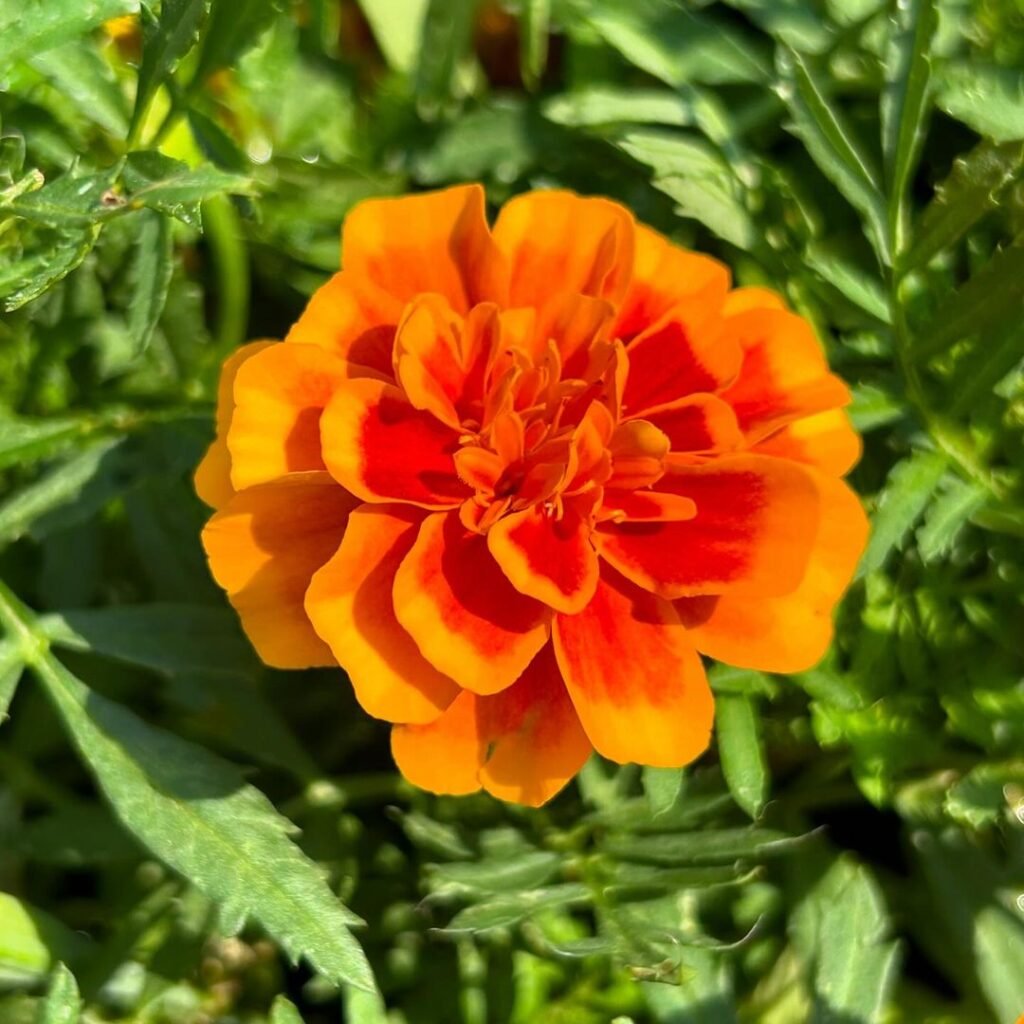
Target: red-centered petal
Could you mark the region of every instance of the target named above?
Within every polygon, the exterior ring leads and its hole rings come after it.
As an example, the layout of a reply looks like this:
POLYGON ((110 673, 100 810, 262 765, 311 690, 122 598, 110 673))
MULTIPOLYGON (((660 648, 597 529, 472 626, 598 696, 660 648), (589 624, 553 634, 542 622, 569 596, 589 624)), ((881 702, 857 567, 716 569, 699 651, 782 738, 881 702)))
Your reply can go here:
POLYGON ((231 458, 231 481, 237 490, 275 479, 289 473, 323 470, 319 423, 322 412, 338 385, 349 378, 352 367, 323 349, 313 345, 280 344, 267 347, 245 362, 236 375, 233 388, 235 407, 226 439, 231 458))
POLYGON ((327 645, 318 637, 304 611, 303 600, 313 574, 331 558, 340 543, 350 512, 359 502, 324 473, 295 474, 269 484, 258 485, 236 494, 207 524, 201 536, 213 576, 224 589, 240 617, 244 629, 263 661, 276 668, 297 668, 335 664, 327 645))
POLYGON ((696 503, 697 515, 686 522, 600 524, 592 536, 599 554, 634 583, 668 598, 724 593, 768 596, 792 593, 804 576, 822 511, 817 487, 809 468, 781 459, 744 454, 717 458, 700 465, 673 467, 657 484, 658 490, 690 497, 696 503))
POLYGON ((395 617, 391 595, 395 573, 414 542, 424 513, 403 505, 363 505, 352 511, 341 545, 331 559, 315 573, 305 596, 305 610, 315 629, 348 674, 360 704, 370 715, 393 722, 427 722, 436 719, 460 692, 453 681, 435 670, 426 660, 395 617))
POLYGON ((649 408, 671 402, 693 393, 718 391, 735 379, 740 370, 743 354, 735 339, 721 336, 719 320, 708 319, 706 310, 695 308, 678 310, 638 336, 628 347, 629 370, 623 398, 624 411, 628 415, 642 415, 649 408))
POLYGON ((590 524, 571 501, 565 501, 562 517, 557 519, 540 505, 507 515, 495 523, 487 535, 487 546, 507 578, 519 592, 543 602, 555 610, 570 614, 580 611, 593 597, 598 577, 598 558, 589 540, 590 524))
POLYGON ((732 316, 752 310, 761 309, 784 310, 788 308, 785 299, 776 292, 766 288, 754 286, 736 288, 727 294, 722 305, 722 315, 727 316, 732 316))
POLYGON ((673 402, 647 409, 643 418, 658 428, 670 440, 671 452, 688 453, 720 453, 733 451, 741 447, 744 439, 731 406, 716 396, 708 394, 694 394, 673 402))
POLYGON ((477 698, 482 729, 490 744, 491 753, 479 772, 485 790, 501 800, 538 807, 553 797, 580 770, 593 749, 581 725, 558 668, 551 645, 547 643, 514 685, 492 697, 477 698))
POLYGON ((403 304, 419 294, 430 292, 442 294, 456 311, 464 314, 477 302, 494 301, 505 305, 507 280, 504 263, 486 223, 484 191, 479 185, 467 185, 417 195, 364 201, 354 208, 345 220, 342 238, 342 266, 345 271, 360 273, 403 304))
POLYGON ((531 351, 536 361, 549 341, 554 341, 562 366, 562 377, 583 377, 589 365, 591 350, 599 343, 609 339, 615 309, 608 301, 583 294, 563 293, 541 308, 535 327, 535 340, 531 351))
POLYGON ((558 665, 587 736, 600 754, 619 763, 633 762, 656 766, 680 766, 693 760, 708 747, 713 716, 713 702, 701 661, 670 603, 638 588, 605 566, 594 600, 577 616, 557 615, 553 635, 558 665))
POLYGON ((509 306, 532 306, 542 310, 554 296, 569 292, 605 299, 615 304, 622 298, 628 285, 633 263, 634 220, 626 209, 607 199, 581 197, 568 191, 533 191, 513 199, 503 207, 494 229, 494 238, 508 260, 510 275, 509 306))
POLYGON ((483 697, 464 690, 443 715, 429 724, 399 726, 392 731, 392 751, 399 769, 410 782, 431 792, 458 795, 476 791, 481 785, 496 798, 537 807, 551 799, 579 771, 592 750, 562 681, 550 644, 546 644, 517 682, 497 695, 483 697))
POLYGON ((458 448, 458 434, 431 415, 412 406, 398 388, 376 380, 350 380, 339 386, 323 414, 320 423, 324 462, 332 476, 366 502, 402 501, 433 510, 455 506, 471 495, 469 488, 457 477, 452 456, 458 448))
POLYGON ((215 509, 219 509, 233 497, 235 490, 231 482, 231 459, 226 440, 234 409, 234 380, 241 366, 256 354, 274 343, 270 341, 257 341, 242 346, 233 352, 223 363, 218 388, 216 416, 216 438, 210 446, 195 471, 194 482, 197 494, 204 503, 215 509))
POLYGON ((739 344, 744 351, 743 363, 738 379, 720 395, 733 407, 740 425, 751 441, 759 440, 793 420, 845 405, 851 400, 849 390, 839 378, 829 373, 824 354, 808 322, 795 314, 775 309, 755 309, 726 318, 722 336, 739 344))
POLYGON ((342 272, 335 275, 313 294, 305 310, 286 336, 286 342, 317 345, 346 361, 379 373, 389 380, 392 375, 392 346, 396 327, 404 305, 365 277, 353 272, 342 272))
POLYGON ((843 476, 858 462, 862 452, 862 444, 846 413, 837 409, 796 420, 758 443, 752 450, 764 454, 793 459, 805 463, 831 475, 843 476))
POLYGON ((518 592, 508 581, 488 551, 486 537, 466 530, 456 513, 430 515, 422 522, 418 537, 399 568, 393 588, 394 609, 398 619, 430 664, 465 688, 481 694, 491 694, 506 688, 516 680, 549 637, 551 612, 545 605, 518 592))
POLYGON ((607 489, 604 493, 600 519, 610 519, 615 522, 662 522, 681 521, 691 519, 696 515, 696 505, 692 499, 678 495, 646 490, 629 491, 607 489))
POLYGON ((651 485, 661 477, 664 471, 665 460, 670 448, 669 439, 654 425, 644 420, 631 420, 618 425, 608 446, 612 457, 612 472, 607 486, 623 489, 641 488, 651 485))
POLYGON ((736 666, 783 673, 802 672, 817 663, 826 654, 832 635, 832 610, 851 579, 867 542, 868 522, 857 498, 845 484, 823 473, 813 473, 822 508, 807 570, 796 591, 780 597, 756 598, 729 595, 683 599, 674 603, 697 648, 717 660, 736 666))
POLYGON ((720 306, 730 283, 729 269, 714 259, 676 246, 655 231, 643 225, 637 225, 635 233, 635 262, 630 286, 622 302, 615 329, 616 337, 627 339, 648 328, 684 299, 698 299, 702 305, 712 308, 720 306))
POLYGON ((469 691, 462 691, 442 715, 432 722, 420 725, 398 725, 392 731, 391 740, 392 755, 399 770, 408 781, 429 792, 453 795, 465 795, 480 790, 479 770, 486 754, 487 742, 481 731, 477 709, 479 698, 469 691))

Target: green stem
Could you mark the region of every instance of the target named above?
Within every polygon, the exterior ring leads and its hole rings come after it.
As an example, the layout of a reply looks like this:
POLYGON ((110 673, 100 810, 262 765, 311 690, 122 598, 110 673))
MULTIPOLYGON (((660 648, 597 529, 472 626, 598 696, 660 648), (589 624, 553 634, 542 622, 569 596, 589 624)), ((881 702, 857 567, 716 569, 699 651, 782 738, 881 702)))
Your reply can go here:
POLYGON ((213 265, 217 303, 216 321, 214 327, 215 348, 213 362, 218 368, 225 357, 247 337, 250 289, 250 275, 248 255, 240 220, 234 206, 226 196, 220 195, 205 201, 202 206, 204 237, 209 247, 213 265))

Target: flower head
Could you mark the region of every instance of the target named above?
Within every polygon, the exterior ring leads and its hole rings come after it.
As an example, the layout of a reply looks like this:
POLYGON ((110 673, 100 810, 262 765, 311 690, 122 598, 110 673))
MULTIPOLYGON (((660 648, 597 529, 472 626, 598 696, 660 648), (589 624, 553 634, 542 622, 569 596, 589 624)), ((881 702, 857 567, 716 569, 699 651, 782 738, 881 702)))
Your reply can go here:
POLYGON ((831 615, 864 546, 867 521, 842 476, 859 456, 859 442, 842 410, 849 391, 829 370, 810 326, 766 289, 730 289, 729 272, 715 260, 675 247, 613 202, 556 191, 528 193, 508 203, 489 230, 481 188, 469 186, 414 196, 364 202, 350 213, 343 231, 342 271, 318 291, 283 343, 251 343, 226 361, 221 381, 217 439, 197 472, 198 493, 217 510, 203 533, 210 564, 263 660, 282 667, 340 664, 368 713, 395 723, 391 747, 408 779, 429 790, 462 794, 482 787, 508 801, 542 804, 573 776, 593 749, 614 761, 676 767, 697 757, 708 745, 714 707, 699 654, 740 666, 790 673, 819 661, 831 639, 831 615))

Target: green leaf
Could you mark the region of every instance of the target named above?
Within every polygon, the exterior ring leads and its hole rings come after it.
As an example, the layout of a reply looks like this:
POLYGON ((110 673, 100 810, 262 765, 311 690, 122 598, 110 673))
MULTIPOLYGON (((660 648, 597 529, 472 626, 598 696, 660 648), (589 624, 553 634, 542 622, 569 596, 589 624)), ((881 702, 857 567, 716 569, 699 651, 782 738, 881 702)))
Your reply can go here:
POLYGON ((651 810, 652 816, 656 819, 669 811, 676 803, 682 791, 684 782, 684 774, 682 768, 661 768, 646 766, 642 770, 642 776, 644 791, 651 810))
POLYGON ((974 59, 947 63, 938 72, 937 104, 947 113, 997 143, 1024 139, 1024 71, 1017 68, 992 65, 974 59))
POLYGON ((19 196, 5 204, 6 210, 22 218, 64 230, 89 227, 123 204, 113 193, 112 188, 121 170, 120 162, 102 171, 89 174, 67 173, 46 183, 42 187, 19 196))
POLYGON ((0 37, 4 42, 0 55, 0 73, 22 61, 85 35, 109 19, 138 11, 138 0, 26 0, 0 4, 0 37))
POLYGON ((78 868, 85 866, 122 864, 139 861, 145 852, 100 803, 94 804, 71 804, 35 818, 23 825, 13 846, 19 855, 33 863, 78 868))
POLYGON ((948 789, 944 802, 944 810, 956 821, 972 830, 994 825, 1007 815, 1013 813, 1010 806, 1012 793, 1021 791, 1024 786, 1024 761, 979 764, 948 789))
POLYGON ((162 0, 158 17, 152 13, 149 3, 144 3, 140 11, 143 37, 143 53, 139 72, 135 103, 130 124, 130 137, 134 139, 156 90, 169 79, 180 61, 189 51, 197 40, 200 28, 209 13, 210 0, 162 0))
POLYGON ((75 978, 63 963, 57 963, 51 978, 50 985, 46 995, 39 1007, 36 1018, 36 1024, 78 1024, 81 1018, 82 1002, 75 978))
POLYGON ((757 715, 752 700, 746 696, 731 694, 719 694, 716 699, 716 729, 723 774, 735 800, 751 818, 756 819, 762 811, 769 789, 768 773, 757 715))
POLYGON ((831 25, 821 16, 812 0, 726 0, 728 5, 741 11, 762 29, 780 42, 802 53, 819 54, 829 49, 835 38, 835 32, 831 25))
POLYGON ((848 410, 855 428, 862 434, 894 423, 907 415, 907 407, 901 399, 880 387, 868 383, 853 386, 853 401, 848 410))
POLYGON ((50 971, 56 958, 75 963, 88 946, 85 939, 48 914, 30 906, 8 893, 0 892, 0 984, 13 986, 26 984, 34 985, 50 971))
POLYGON ((625 130, 615 138, 616 145, 635 159, 649 166, 653 170, 652 184, 677 202, 677 211, 680 216, 696 219, 722 238, 740 248, 749 249, 756 243, 757 231, 742 201, 742 191, 728 164, 706 143, 693 137, 651 129, 625 130))
POLYGON ((250 673, 257 665, 250 645, 240 630, 235 613, 228 608, 154 603, 143 605, 125 605, 58 613, 41 617, 38 624, 51 643, 67 649, 98 654, 167 674, 199 671, 229 673, 250 673))
POLYGON ((893 550, 899 549, 912 528, 933 498, 935 489, 946 470, 947 462, 945 455, 939 452, 919 450, 894 466, 878 499, 876 511, 873 517, 870 540, 857 570, 858 579, 881 568, 893 550))
POLYGON ((822 84, 803 57, 791 50, 780 48, 777 61, 780 81, 777 91, 786 104, 793 118, 793 129, 805 143, 809 154, 822 172, 866 219, 871 240, 881 261, 887 265, 891 264, 892 255, 889 247, 885 203, 881 193, 877 175, 851 131, 824 93, 822 84))
POLYGON ((415 91, 423 116, 434 117, 453 94, 456 68, 469 51, 476 5, 475 0, 429 0, 423 23, 421 43, 415 78, 415 91))
POLYGON ((14 465, 23 466, 50 456, 89 435, 98 427, 96 420, 87 417, 5 418, 0 414, 0 470, 14 465))
POLYGON ((509 859, 486 859, 478 862, 432 865, 429 876, 433 892, 442 887, 456 891, 464 891, 486 893, 516 892, 540 887, 557 873, 561 865, 561 856, 549 851, 533 851, 517 854, 509 859))
POLYGON ((91 252, 99 233, 99 227, 95 226, 76 233, 53 232, 47 244, 36 244, 29 254, 7 265, 0 264, 0 304, 5 312, 13 312, 40 296, 78 267, 91 252))
POLYGON ((974 513, 984 506, 990 496, 990 492, 979 484, 951 477, 946 490, 927 509, 924 520, 916 535, 917 547, 922 560, 927 564, 935 562, 949 553, 960 531, 974 513))
POLYGON ((575 127, 597 127, 621 124, 654 124, 683 127, 694 124, 692 104, 675 92, 662 89, 630 89, 599 85, 595 85, 576 91, 554 95, 542 103, 544 117, 558 124, 575 127))
POLYGON ((389 0, 385 4, 375 0, 358 0, 359 5, 389 66, 396 71, 408 74, 412 73, 420 56, 424 24, 430 0, 389 0))
POLYGON ((887 299, 880 281, 837 253, 829 250, 823 243, 810 243, 805 252, 805 260, 808 265, 850 301, 883 323, 891 324, 891 316, 887 299))
POLYGON ((129 271, 129 280, 133 290, 128 310, 128 328, 133 344, 131 359, 135 359, 147 350, 164 308, 174 267, 172 230, 169 219, 156 211, 144 210, 138 216, 138 231, 135 243, 135 250, 129 271))
POLYGON ((889 924, 881 892, 867 869, 841 857, 814 887, 794 914, 791 927, 795 944, 804 958, 812 964, 812 1021, 816 1024, 872 1024, 881 1019, 897 979, 898 945, 888 940, 889 924))
POLYGON ((548 40, 550 28, 551 0, 523 0, 520 17, 520 62, 521 76, 528 89, 534 90, 538 87, 547 63, 548 40))
POLYGON ((934 199, 925 209, 915 232, 912 247, 900 262, 903 272, 921 266, 956 242, 987 213, 996 208, 1007 188, 1020 174, 1024 161, 1024 144, 1017 142, 998 145, 984 141, 965 156, 957 159, 950 174, 937 188, 934 199))
POLYGON ((19 647, 10 638, 0 639, 0 726, 9 718, 8 712, 24 669, 24 660, 19 647))
POLYGON ((276 995, 270 1013, 269 1024, 304 1024, 301 1016, 294 1004, 283 995, 276 995))
POLYGON ((697 14, 662 0, 605 0, 592 5, 584 16, 607 42, 633 64, 669 85, 678 86, 694 82, 712 84, 741 83, 763 83, 769 78, 769 67, 763 50, 747 36, 735 28, 733 22, 706 14, 697 14))
POLYGON ((93 443, 49 471, 39 479, 16 493, 0 504, 0 544, 8 543, 19 538, 29 531, 43 516, 68 503, 79 499, 92 483, 100 479, 104 461, 112 456, 120 441, 106 440, 93 443))
POLYGON ((539 911, 565 906, 587 904, 592 898, 591 888, 583 883, 565 883, 545 888, 518 892, 513 896, 501 896, 473 905, 459 912, 442 931, 449 933, 466 932, 473 933, 490 931, 499 928, 507 928, 519 923, 539 911))
POLYGON ((943 352, 963 339, 1010 327, 1019 321, 1019 314, 1024 295, 1024 239, 1000 250, 956 292, 941 304, 926 327, 918 331, 913 353, 917 359, 927 360, 943 352))
POLYGON ((124 165, 123 181, 133 206, 144 206, 176 218, 198 230, 202 227, 199 205, 202 201, 224 193, 249 194, 253 193, 253 183, 251 179, 206 165, 195 168, 155 151, 140 151, 129 154, 124 165))
POLYGON ((222 68, 234 67, 241 56, 257 42, 259 38, 271 25, 283 10, 282 0, 213 0, 203 37, 197 66, 193 76, 193 86, 201 84, 213 73, 222 68))
POLYGON ((938 24, 937 0, 903 0, 897 7, 898 28, 892 37, 886 62, 887 82, 881 99, 882 145, 888 178, 890 235, 898 252, 903 247, 900 235, 904 229, 906 192, 918 160, 926 132, 931 70, 930 46, 938 24))
POLYGON ((760 858, 785 853, 801 842, 804 837, 794 837, 780 831, 752 828, 738 828, 679 834, 634 836, 609 836, 602 845, 603 852, 610 856, 646 863, 669 866, 678 864, 727 862, 740 858, 760 858))
POLYGON ((148 725, 126 709, 91 691, 52 657, 33 666, 79 751, 120 821, 156 856, 219 904, 221 922, 227 932, 238 931, 248 918, 257 922, 294 958, 303 957, 333 984, 351 984, 371 991, 375 985, 366 957, 347 928, 358 921, 335 897, 312 862, 287 837, 293 828, 258 790, 247 784, 238 769, 202 748, 148 725))

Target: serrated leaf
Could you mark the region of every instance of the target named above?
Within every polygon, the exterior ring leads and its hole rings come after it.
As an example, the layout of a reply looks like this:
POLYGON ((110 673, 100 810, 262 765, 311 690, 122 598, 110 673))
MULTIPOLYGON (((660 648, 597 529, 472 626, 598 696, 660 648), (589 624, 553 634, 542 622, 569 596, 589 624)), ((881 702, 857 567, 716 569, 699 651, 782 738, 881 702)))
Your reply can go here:
POLYGON ((937 104, 947 113, 997 143, 1024 139, 1024 72, 1017 68, 996 66, 971 59, 947 63, 939 70, 938 79, 937 104))
POLYGON ((542 889, 522 891, 513 896, 500 896, 468 907, 458 913, 443 930, 447 933, 468 932, 475 933, 510 927, 523 921, 536 912, 564 906, 587 904, 593 897, 589 887, 582 883, 564 883, 542 889))
POLYGON ((1010 328, 1019 321, 1019 313, 1024 297, 1024 239, 1000 250, 956 292, 941 303, 928 324, 918 332, 912 351, 916 359, 928 360, 966 338, 995 330, 1010 328))
POLYGON ((917 163, 926 132, 931 73, 930 47, 938 22, 937 0, 902 0, 897 5, 898 30, 892 35, 886 63, 887 79, 881 100, 882 144, 888 178, 890 235, 898 249, 902 249, 901 233, 904 229, 906 191, 917 163))
POLYGON ((760 815, 767 797, 769 785, 768 773, 757 715, 750 697, 732 694, 719 694, 716 699, 716 732, 723 773, 730 790, 736 801, 751 818, 755 819, 760 815))
POLYGON ((153 14, 148 4, 143 4, 140 12, 143 38, 143 53, 139 72, 135 103, 130 121, 130 134, 134 136, 155 92, 171 75, 180 61, 191 49, 197 40, 200 28, 209 12, 210 0, 161 0, 159 17, 153 14))
POLYGON ((780 82, 777 90, 793 117, 793 129, 805 143, 809 154, 822 172, 866 219, 870 238, 882 263, 889 265, 892 259, 888 238, 885 203, 881 193, 878 176, 852 132, 837 110, 828 100, 819 79, 803 56, 785 48, 780 48, 777 60, 780 82))
POLYGON ((733 828, 681 834, 636 836, 610 835, 602 845, 603 852, 612 857, 659 865, 706 864, 731 861, 740 858, 760 858, 786 853, 801 842, 804 837, 795 837, 775 830, 751 828, 733 828))
POLYGON ((857 579, 882 568, 893 550, 900 548, 910 531, 933 498, 935 489, 946 470, 947 460, 943 453, 931 451, 918 451, 901 461, 893 468, 879 497, 876 511, 873 517, 870 540, 857 570, 857 579))
POLYGON ((193 84, 201 84, 213 73, 220 69, 234 67, 239 58, 258 41, 260 37, 280 14, 283 8, 282 0, 213 0, 201 45, 198 62, 193 78, 193 84))
POLYGON ((166 674, 200 671, 229 673, 252 672, 256 665, 251 647, 238 626, 237 616, 227 608, 193 605, 155 603, 143 605, 124 605, 57 613, 41 617, 38 625, 53 645, 72 650, 95 653, 166 674))
POLYGON ((794 914, 792 925, 794 941, 804 958, 812 964, 812 1021, 816 1024, 875 1024, 881 1017, 897 980, 898 945, 888 939, 889 924, 881 892, 866 868, 840 857, 814 887, 794 914))
POLYGON ((591 7, 584 16, 604 39, 634 65, 673 87, 695 82, 711 84, 740 83, 764 83, 769 76, 769 68, 764 51, 748 36, 737 30, 733 22, 702 13, 698 14, 661 0, 607 0, 591 7))
POLYGON ((816 272, 850 301, 883 323, 891 324, 891 313, 881 282, 838 254, 829 250, 821 243, 811 243, 805 251, 805 262, 816 272))
POLYGON ((56 957, 74 963, 88 947, 86 940, 53 917, 7 893, 0 892, 0 982, 6 986, 35 985, 51 968, 56 957))
POLYGON ((287 837, 293 828, 258 790, 247 784, 236 767, 198 746, 148 725, 126 709, 90 690, 56 660, 49 657, 33 666, 79 751, 118 818, 150 851, 219 905, 223 921, 236 925, 252 918, 294 958, 303 957, 333 984, 351 984, 371 991, 375 986, 365 955, 347 928, 360 921, 335 898, 315 865, 287 837))
POLYGON ((927 510, 923 523, 917 532, 917 545, 920 556, 927 565, 948 554, 960 531, 972 515, 984 505, 991 493, 979 484, 952 478, 945 492, 934 501, 927 510))
POLYGON ((126 160, 122 178, 132 205, 144 206, 176 218, 197 229, 202 227, 199 206, 202 201, 223 194, 250 194, 254 190, 251 179, 209 166, 191 168, 186 164, 156 151, 140 151, 129 154, 126 160))
POLYGON ((520 34, 522 42, 520 48, 520 62, 521 76, 528 89, 535 90, 538 86, 547 63, 548 41, 550 28, 551 0, 523 0, 520 16, 520 34))
POLYGON ((949 788, 944 801, 944 809, 951 818, 970 829, 978 829, 996 824, 1011 812, 1011 793, 1024 791, 1024 761, 979 764, 949 788))
POLYGON ((128 271, 132 294, 128 309, 128 327, 133 347, 130 359, 138 358, 147 350, 166 303, 169 286, 174 269, 172 232, 168 218, 154 211, 146 210, 138 214, 138 233, 136 237, 134 254, 128 271))
POLYGON ((87 417, 9 418, 0 416, 0 470, 12 466, 25 466, 54 454, 82 439, 97 429, 96 420, 87 417))
POLYGON ((119 163, 102 171, 88 174, 67 173, 45 183, 42 187, 25 193, 4 204, 6 210, 22 218, 63 230, 88 228, 122 204, 112 197, 111 190, 121 170, 119 163))
POLYGON ((860 384, 852 388, 853 400, 848 410, 853 424, 859 432, 864 433, 886 426, 901 419, 907 415, 906 403, 893 394, 876 385, 860 384))
POLYGON ((671 810, 679 797, 684 783, 684 774, 682 768, 661 768, 645 766, 642 770, 642 778, 644 790, 653 817, 657 818, 671 810))
POLYGON ((21 60, 37 55, 84 35, 111 18, 136 12, 139 8, 138 0, 25 0, 0 4, 0 38, 4 43, 0 56, 0 72, 5 71, 21 60))
POLYGON ((52 232, 47 244, 35 244, 28 254, 6 265, 0 264, 0 305, 5 312, 13 312, 39 297, 77 268, 90 253, 99 234, 99 227, 95 226, 75 233, 52 232))
POLYGON ((359 6, 371 28, 375 39, 390 67, 397 71, 409 74, 413 71, 421 51, 423 27, 430 0, 388 0, 387 4, 375 0, 358 0, 359 6))
POLYGON ((63 963, 58 963, 53 972, 48 990, 37 1011, 36 1024, 79 1024, 81 1018, 82 1002, 75 978, 63 963))
POLYGON ((899 263, 904 271, 926 264, 938 254, 954 244, 984 215, 998 206, 1000 198, 1009 184, 1019 176, 1024 165, 1024 144, 1016 142, 999 145, 984 141, 965 156, 957 159, 950 174, 937 188, 935 197, 925 209, 915 232, 912 247, 899 263))
POLYGON ((695 137, 651 129, 625 130, 615 138, 615 144, 635 159, 649 166, 653 172, 652 184, 676 201, 678 215, 698 220, 720 237, 741 248, 748 249, 754 245, 757 235, 753 222, 742 201, 742 192, 728 164, 706 143, 695 137))
POLYGON ((561 864, 561 856, 549 851, 535 851, 518 854, 510 859, 497 859, 466 863, 435 865, 430 869, 430 879, 432 887, 443 886, 461 890, 489 893, 516 892, 521 890, 538 888, 557 874, 561 864))

